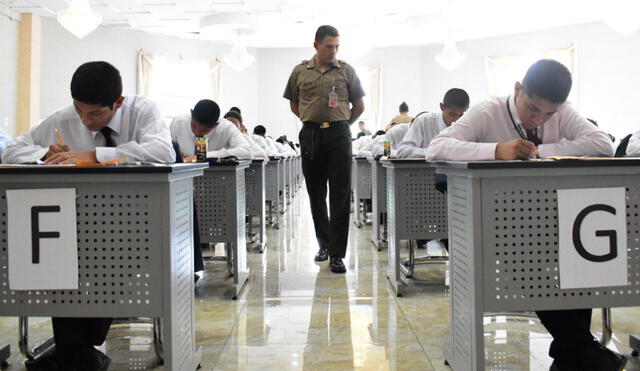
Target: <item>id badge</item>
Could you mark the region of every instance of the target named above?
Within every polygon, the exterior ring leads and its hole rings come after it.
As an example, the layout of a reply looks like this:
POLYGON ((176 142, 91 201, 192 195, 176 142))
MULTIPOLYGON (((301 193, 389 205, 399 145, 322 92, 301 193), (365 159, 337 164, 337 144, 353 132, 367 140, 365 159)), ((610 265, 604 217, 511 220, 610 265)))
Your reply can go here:
POLYGON ((338 95, 335 91, 335 87, 328 95, 328 106, 332 108, 334 108, 338 106, 338 95))

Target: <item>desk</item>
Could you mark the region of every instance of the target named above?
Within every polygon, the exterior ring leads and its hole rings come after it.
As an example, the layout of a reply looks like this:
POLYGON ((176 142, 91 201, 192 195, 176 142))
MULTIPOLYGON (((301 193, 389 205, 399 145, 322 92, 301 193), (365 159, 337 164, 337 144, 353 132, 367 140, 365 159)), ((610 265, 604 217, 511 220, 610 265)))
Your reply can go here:
POLYGON ((387 176, 380 160, 373 158, 368 158, 369 163, 371 164, 372 196, 372 230, 371 239, 373 244, 377 247, 378 251, 381 251, 383 246, 387 244, 387 225, 386 221, 387 217, 387 176))
POLYGON ((354 197, 354 208, 355 220, 354 222, 359 229, 366 223, 367 204, 366 200, 371 200, 372 196, 372 177, 371 166, 366 157, 355 157, 353 160, 353 178, 352 178, 354 197), (363 205, 362 214, 360 211, 360 204, 361 200, 363 205))
POLYGON ((265 163, 268 163, 263 159, 257 159, 252 161, 249 167, 245 171, 246 199, 246 210, 248 230, 247 232, 251 243, 256 242, 256 246, 259 252, 263 253, 266 246, 265 209, 265 163), (252 233, 253 225, 253 217, 258 218, 259 226, 259 231, 254 242, 252 233))
POLYGON ((7 268, 8 262, 6 238, 0 242, 0 286, 5 287, 0 293, 0 316, 115 317, 121 318, 140 317, 161 318, 163 323, 164 365, 167 370, 195 370, 200 360, 200 353, 195 344, 194 290, 193 283, 193 178, 202 174, 205 165, 197 164, 159 166, 63 167, 28 166, 20 167, 0 167, 0 209, 2 234, 6 235, 7 210, 6 189, 75 188, 76 192, 79 281, 80 290, 9 291, 7 268))
POLYGON ((235 300, 249 277, 249 270, 246 259, 246 225, 245 170, 250 166, 250 160, 215 164, 204 170, 204 176, 194 179, 194 192, 198 213, 201 243, 223 243, 227 246, 228 262, 231 266, 234 290, 232 297, 235 300))
POLYGON ((280 228, 279 227, 279 176, 281 163, 281 159, 275 157, 271 157, 265 168, 265 199, 268 204, 268 220, 270 225, 276 229, 280 228))
POLYGON ((447 213, 445 196, 435 189, 435 170, 433 166, 421 159, 393 159, 382 161, 382 166, 386 169, 387 177, 388 256, 387 269, 387 275, 396 293, 401 296, 403 286, 407 283, 402 274, 400 255, 400 240, 427 240, 447 238, 447 213))
POLYGON ((287 159, 283 157, 280 161, 280 165, 278 169, 278 193, 280 209, 278 210, 280 214, 284 214, 287 208, 286 185, 286 174, 288 166, 287 159))
POLYGON ((640 160, 609 160, 596 162, 576 161, 549 162, 530 161, 447 163, 437 163, 437 172, 448 176, 448 197, 451 289, 451 342, 445 345, 445 357, 454 370, 484 370, 483 316, 485 312, 504 312, 626 306, 640 306, 640 242, 638 210, 640 206, 640 160), (559 270, 557 247, 557 189, 597 188, 598 187, 626 187, 629 276, 630 286, 561 290, 559 286, 559 270), (496 233, 507 230, 512 233, 496 233))

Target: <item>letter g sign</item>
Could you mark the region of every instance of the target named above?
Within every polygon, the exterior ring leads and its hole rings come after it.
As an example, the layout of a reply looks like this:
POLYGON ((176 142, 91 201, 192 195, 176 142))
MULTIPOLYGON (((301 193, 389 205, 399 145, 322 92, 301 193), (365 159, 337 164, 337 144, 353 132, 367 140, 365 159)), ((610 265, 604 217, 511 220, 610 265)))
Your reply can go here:
POLYGON ((610 205, 596 204, 584 208, 577 216, 573 225, 573 242, 576 250, 580 256, 587 260, 594 262, 604 262, 615 259, 617 256, 617 234, 615 230, 599 230, 595 232, 595 235, 599 237, 609 237, 609 252, 602 255, 594 255, 587 251, 582 243, 580 235, 582 224, 586 216, 595 211, 604 211, 614 215, 616 215, 616 209, 610 205))

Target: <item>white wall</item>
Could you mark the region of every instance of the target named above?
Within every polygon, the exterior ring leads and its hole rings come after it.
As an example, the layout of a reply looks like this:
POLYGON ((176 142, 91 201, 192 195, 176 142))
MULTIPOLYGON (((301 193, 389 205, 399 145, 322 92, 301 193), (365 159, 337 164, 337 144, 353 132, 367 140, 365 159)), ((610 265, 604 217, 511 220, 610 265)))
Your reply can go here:
POLYGON ((11 20, 4 15, 0 14, 0 92, 0 128, 7 131, 10 136, 14 135, 15 126, 17 111, 17 74, 18 32, 18 22, 11 20), (9 127, 4 127, 5 121, 5 119, 9 127))
MULTIPOLYGON (((42 18, 42 55, 41 116, 45 117, 61 107, 70 103, 69 85, 73 73, 80 64, 94 60, 105 60, 117 67, 123 78, 124 95, 136 94, 137 56, 140 49, 159 55, 181 56, 186 59, 210 59, 216 57, 220 59, 229 51, 230 46, 195 40, 188 40, 170 36, 143 33, 138 31, 112 29, 101 27, 81 40, 72 35, 58 24, 56 20, 49 18, 42 18)), ((219 103, 224 113, 230 106, 237 106, 243 109, 243 117, 252 122, 257 116, 258 96, 255 88, 257 79, 257 62, 241 73, 237 73, 223 63, 221 69, 221 99, 219 103)), ((256 50, 249 50, 254 55, 256 50)))

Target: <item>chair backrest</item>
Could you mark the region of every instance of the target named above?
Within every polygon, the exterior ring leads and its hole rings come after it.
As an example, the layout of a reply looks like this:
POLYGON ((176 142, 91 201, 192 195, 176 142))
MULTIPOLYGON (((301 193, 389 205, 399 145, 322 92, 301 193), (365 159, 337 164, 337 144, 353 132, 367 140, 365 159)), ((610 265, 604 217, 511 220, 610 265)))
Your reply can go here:
POLYGON ((629 134, 621 140, 615 152, 615 157, 625 157, 630 138, 633 134, 629 134))

